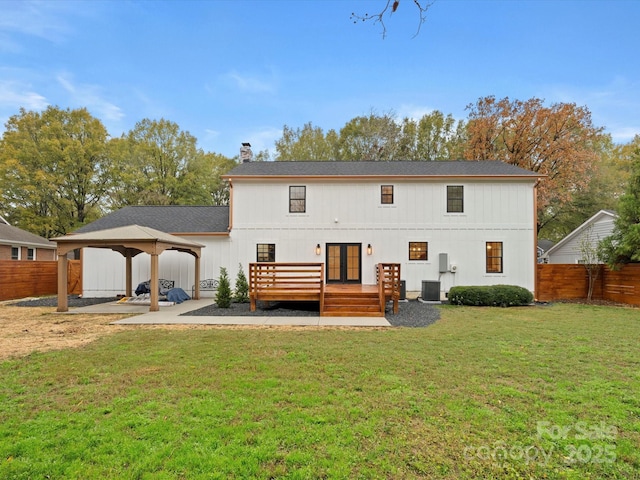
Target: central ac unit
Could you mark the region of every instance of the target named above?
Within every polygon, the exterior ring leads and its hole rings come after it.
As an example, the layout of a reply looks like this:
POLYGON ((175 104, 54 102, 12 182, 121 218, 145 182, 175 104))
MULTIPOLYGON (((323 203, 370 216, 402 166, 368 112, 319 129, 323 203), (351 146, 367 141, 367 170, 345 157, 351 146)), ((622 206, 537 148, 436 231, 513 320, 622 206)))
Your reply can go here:
POLYGON ((440 281, 422 281, 422 300, 427 301, 440 301, 440 281))

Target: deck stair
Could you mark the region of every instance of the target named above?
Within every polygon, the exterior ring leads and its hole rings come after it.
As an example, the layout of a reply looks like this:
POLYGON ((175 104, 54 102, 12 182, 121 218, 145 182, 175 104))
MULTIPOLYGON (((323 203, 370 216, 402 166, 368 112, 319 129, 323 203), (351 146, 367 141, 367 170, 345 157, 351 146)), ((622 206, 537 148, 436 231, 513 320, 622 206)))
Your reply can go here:
POLYGON ((376 286, 364 286, 358 285, 357 288, 351 288, 340 286, 344 288, 336 288, 326 287, 324 297, 324 308, 321 316, 352 317, 379 317, 384 316, 384 311, 382 311, 376 286))
POLYGON ((393 302, 393 314, 398 312, 399 287, 400 283, 400 264, 376 264, 376 285, 350 284, 324 284, 324 263, 292 263, 258 262, 249 264, 249 294, 252 312, 256 310, 257 302, 284 301, 306 301, 319 302, 319 311, 321 316, 384 317, 387 302, 393 302))

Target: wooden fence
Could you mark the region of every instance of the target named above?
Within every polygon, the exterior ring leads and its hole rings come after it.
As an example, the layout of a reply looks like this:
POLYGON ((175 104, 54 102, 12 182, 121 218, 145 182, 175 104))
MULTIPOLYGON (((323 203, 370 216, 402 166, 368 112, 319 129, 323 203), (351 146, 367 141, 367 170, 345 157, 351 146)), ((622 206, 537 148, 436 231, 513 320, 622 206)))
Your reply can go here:
MULTIPOLYGON (((537 264, 537 283, 536 287, 537 301, 548 301, 566 299, 586 299, 588 290, 588 277, 585 267, 579 264, 537 264)), ((602 266, 594 286, 592 299, 604 300, 635 305, 640 305, 640 264, 627 264, 617 271, 613 271, 606 266, 602 266)))
MULTIPOLYGON (((57 295, 57 275, 58 261, 20 261, 2 260, 0 264, 0 301, 16 299, 35 296, 57 295)), ((68 280, 67 293, 72 294, 81 294, 82 290, 81 277, 81 267, 80 260, 69 260, 68 265, 68 280)))

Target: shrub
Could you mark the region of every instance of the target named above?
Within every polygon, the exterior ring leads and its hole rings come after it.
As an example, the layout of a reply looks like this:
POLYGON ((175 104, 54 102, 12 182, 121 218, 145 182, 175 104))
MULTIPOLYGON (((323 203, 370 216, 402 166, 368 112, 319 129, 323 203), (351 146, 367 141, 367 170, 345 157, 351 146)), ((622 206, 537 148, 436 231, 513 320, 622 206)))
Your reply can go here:
POLYGON ((533 294, 525 288, 513 285, 493 285, 489 286, 457 286, 450 288, 448 297, 450 304, 457 305, 486 306, 499 306, 503 307, 529 305, 533 300, 533 294))
POLYGON ((243 271, 242 264, 239 264, 239 270, 236 279, 235 283, 234 300, 237 303, 245 303, 249 301, 249 289, 248 282, 246 276, 243 271))
POLYGON ((219 308, 229 308, 231 304, 232 297, 232 293, 228 276, 226 269, 222 266, 220 269, 220 277, 218 281, 218 288, 215 299, 216 303, 219 308))

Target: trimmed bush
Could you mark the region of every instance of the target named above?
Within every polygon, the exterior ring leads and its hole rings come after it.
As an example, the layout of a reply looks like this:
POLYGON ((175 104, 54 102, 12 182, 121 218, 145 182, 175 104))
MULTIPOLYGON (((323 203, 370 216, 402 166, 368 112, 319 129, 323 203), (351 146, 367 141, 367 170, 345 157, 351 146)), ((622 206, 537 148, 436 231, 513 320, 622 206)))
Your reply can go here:
POLYGON ((449 303, 453 305, 486 306, 497 306, 504 307, 529 305, 533 300, 533 294, 525 288, 513 285, 493 285, 489 286, 456 286, 451 288, 448 295, 449 303))

